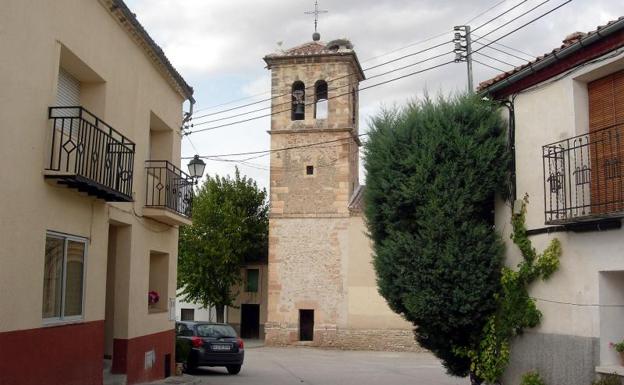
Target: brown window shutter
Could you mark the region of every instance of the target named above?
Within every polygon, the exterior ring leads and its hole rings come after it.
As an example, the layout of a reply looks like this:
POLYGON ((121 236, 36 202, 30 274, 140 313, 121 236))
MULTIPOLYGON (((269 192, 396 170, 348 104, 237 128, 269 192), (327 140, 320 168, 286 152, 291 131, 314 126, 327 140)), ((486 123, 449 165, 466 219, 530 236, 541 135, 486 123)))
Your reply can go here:
POLYGON ((594 81, 588 84, 589 112, 590 151, 591 171, 591 212, 597 214, 611 213, 624 210, 624 197, 622 185, 623 180, 624 144, 624 71, 620 71, 594 81))

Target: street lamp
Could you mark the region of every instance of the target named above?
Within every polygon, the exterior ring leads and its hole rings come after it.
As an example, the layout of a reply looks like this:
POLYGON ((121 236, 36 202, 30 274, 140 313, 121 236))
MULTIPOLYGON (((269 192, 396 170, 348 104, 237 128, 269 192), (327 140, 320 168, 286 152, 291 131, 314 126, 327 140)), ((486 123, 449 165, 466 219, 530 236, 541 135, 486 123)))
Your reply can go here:
POLYGON ((201 159, 200 160, 199 155, 195 155, 190 161, 188 165, 188 168, 190 176, 197 181, 203 176, 205 167, 206 166, 205 162, 201 159))

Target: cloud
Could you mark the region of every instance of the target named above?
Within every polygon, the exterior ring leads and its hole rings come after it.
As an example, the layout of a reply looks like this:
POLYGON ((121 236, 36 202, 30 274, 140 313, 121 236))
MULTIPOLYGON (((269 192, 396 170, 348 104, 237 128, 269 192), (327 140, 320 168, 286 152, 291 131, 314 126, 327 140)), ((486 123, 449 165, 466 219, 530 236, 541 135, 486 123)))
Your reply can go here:
MULTIPOLYGON (((302 13, 313 7, 313 1, 255 0, 126 0, 148 31, 162 47, 172 62, 195 88, 199 108, 269 91, 270 74, 262 60, 265 55, 278 49, 277 42, 282 41, 285 48, 297 45, 310 40, 313 29, 313 18, 302 13)), ((319 29, 324 40, 342 37, 351 39, 364 67, 402 56, 433 44, 452 39, 452 27, 465 22, 482 11, 497 4, 500 0, 347 0, 335 1, 321 0, 320 6, 331 11, 320 19, 319 29), (366 60, 446 31, 448 34, 421 45, 415 45, 374 60, 366 60)), ((552 51, 570 32, 591 30, 624 14, 624 2, 609 0, 575 0, 558 11, 504 39, 501 43, 537 55, 552 51)), ((406 100, 422 94, 425 89, 431 94, 461 91, 466 88, 466 63, 457 63, 362 92, 360 100, 361 131, 366 131, 368 118, 378 112, 382 105, 404 104, 406 100)), ((269 148, 269 120, 265 118, 248 123, 194 135, 192 139, 201 154, 260 150, 269 148)), ((536 5, 541 0, 529 0, 508 15, 476 31, 481 36, 536 5)), ((552 0, 531 14, 488 36, 496 38, 564 1, 552 0)), ((435 53, 452 49, 450 42, 448 46, 368 72, 368 76, 417 61, 435 53)), ((471 22, 474 28, 520 1, 507 0, 488 13, 471 22)), ((474 63, 475 84, 496 75, 499 71, 474 63)), ((259 178, 260 183, 268 186, 268 172, 241 165, 243 172, 259 178)), ((431 62, 362 83, 371 84, 427 67, 431 62)), ((520 60, 485 48, 482 52, 514 65, 521 64, 520 60)), ((232 173, 233 165, 210 162, 207 169, 222 173, 232 173)), ((475 54, 475 59, 503 70, 512 69, 508 65, 475 54)), ((182 153, 187 155, 195 152, 185 139, 182 153)), ((269 166, 265 157, 256 163, 269 166)))

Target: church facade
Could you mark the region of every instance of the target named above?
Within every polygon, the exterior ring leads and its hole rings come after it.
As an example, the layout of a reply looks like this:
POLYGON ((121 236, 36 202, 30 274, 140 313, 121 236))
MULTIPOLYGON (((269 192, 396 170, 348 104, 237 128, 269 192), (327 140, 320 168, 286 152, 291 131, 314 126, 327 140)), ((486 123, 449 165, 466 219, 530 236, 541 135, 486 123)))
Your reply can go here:
POLYGON ((306 345, 354 349, 391 350, 418 350, 411 325, 389 309, 385 301, 378 293, 372 261, 372 251, 361 210, 363 188, 359 183, 359 149, 361 145, 358 118, 358 86, 365 77, 351 42, 343 39, 324 44, 316 36, 314 41, 264 57, 272 76, 271 154, 270 195, 271 203, 269 241, 267 322, 265 326, 266 344, 271 345, 306 345))

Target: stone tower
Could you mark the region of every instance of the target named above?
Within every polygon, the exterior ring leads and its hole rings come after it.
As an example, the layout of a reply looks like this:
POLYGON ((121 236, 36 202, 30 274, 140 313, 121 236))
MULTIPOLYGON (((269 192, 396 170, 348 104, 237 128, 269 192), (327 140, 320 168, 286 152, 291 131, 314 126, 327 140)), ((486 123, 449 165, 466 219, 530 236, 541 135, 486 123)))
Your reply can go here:
POLYGON ((314 41, 277 53, 269 55, 264 58, 272 74, 272 87, 271 150, 277 150, 271 154, 270 193, 271 200, 269 246, 268 320, 265 328, 267 344, 279 345, 299 343, 327 346, 339 346, 339 331, 347 326, 347 282, 349 226, 350 220, 349 202, 355 191, 359 189, 358 166, 360 140, 358 128, 358 85, 365 77, 351 42, 341 39, 326 44, 314 41))

